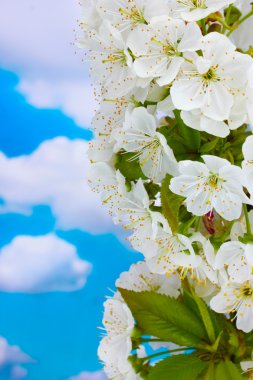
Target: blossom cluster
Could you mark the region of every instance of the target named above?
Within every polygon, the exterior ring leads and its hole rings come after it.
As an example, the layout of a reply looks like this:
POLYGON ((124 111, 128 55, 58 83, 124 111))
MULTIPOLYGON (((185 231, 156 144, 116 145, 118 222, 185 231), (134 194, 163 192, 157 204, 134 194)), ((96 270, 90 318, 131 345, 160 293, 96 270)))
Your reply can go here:
MULTIPOLYGON (((130 268, 129 272, 121 274, 116 287, 138 292, 150 290, 176 298, 180 295, 181 280, 187 280, 196 292, 214 311, 234 318, 238 330, 248 333, 253 330, 253 203, 253 67, 252 46, 238 45, 244 24, 253 14, 250 0, 83 0, 82 36, 78 45, 85 50, 99 106, 93 121, 95 139, 90 143, 89 154, 91 165, 88 181, 92 189, 101 194, 102 201, 115 222, 128 230, 128 238, 134 248, 143 254, 145 260, 130 268)), ((105 363, 105 371, 111 379, 139 379, 128 359, 133 349, 132 342, 135 326, 132 313, 118 292, 106 301, 103 324, 107 334, 102 340, 99 350, 100 359, 105 363)))

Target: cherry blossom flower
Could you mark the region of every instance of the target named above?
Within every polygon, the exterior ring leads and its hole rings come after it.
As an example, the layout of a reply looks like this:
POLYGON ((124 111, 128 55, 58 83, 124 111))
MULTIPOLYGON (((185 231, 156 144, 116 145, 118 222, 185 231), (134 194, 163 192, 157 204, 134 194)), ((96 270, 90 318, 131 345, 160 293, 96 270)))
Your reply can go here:
POLYGON ((136 153, 131 160, 139 159, 140 165, 145 175, 149 178, 156 182, 160 182, 165 176, 168 173, 175 175, 177 172, 177 162, 171 148, 169 147, 165 138, 161 133, 157 132, 157 122, 154 116, 149 113, 144 107, 139 107, 134 110, 130 116, 125 122, 124 129, 119 130, 118 134, 114 136, 117 141, 116 147, 117 151, 120 147, 127 152, 136 153))
POLYGON ((213 156, 206 155, 202 157, 204 163, 192 161, 183 161, 179 163, 179 169, 180 175, 171 180, 170 188, 173 192, 186 198, 185 203, 189 212, 191 212, 195 215, 202 216, 214 210, 225 219, 231 221, 240 217, 243 203, 251 203, 243 191, 243 174, 241 169, 233 165, 227 160, 213 156))
POLYGON ((132 343, 131 338, 132 332, 134 328, 134 320, 130 310, 123 300, 118 299, 117 295, 113 298, 109 298, 104 304, 104 310, 103 324, 107 334, 102 340, 99 347, 98 352, 100 359, 104 362, 112 362, 116 360, 118 364, 123 367, 126 365, 128 357, 132 349, 132 343))
POLYGON ((115 1, 107 0, 98 0, 97 4, 97 8, 102 18, 108 19, 114 27, 118 29, 122 32, 129 32, 135 28, 139 27, 142 29, 148 24, 153 17, 159 16, 167 13, 169 10, 166 0, 113 0, 115 1))
POLYGON ((104 21, 98 30, 88 30, 83 41, 79 43, 84 48, 89 49, 88 57, 90 69, 90 73, 94 80, 101 86, 102 92, 106 94, 107 97, 120 97, 125 95, 131 91, 136 84, 136 76, 132 69, 132 58, 127 49, 121 34, 111 25, 108 22, 104 21))
POLYGON ((145 35, 143 31, 138 30, 132 33, 130 38, 128 40, 128 45, 136 56, 133 67, 137 75, 142 78, 146 78, 153 77, 158 78, 157 83, 161 86, 171 83, 177 75, 184 60, 182 53, 186 51, 193 51, 198 50, 202 47, 200 41, 202 36, 200 29, 195 23, 192 23, 185 25, 185 21, 168 18, 167 15, 151 20, 150 26, 145 35), (145 37, 145 43, 142 42, 145 37))
POLYGON ((99 162, 91 165, 89 172, 87 173, 88 183, 92 190, 97 193, 101 194, 102 203, 108 207, 110 214, 114 215, 118 208, 119 203, 126 192, 125 179, 119 171, 114 171, 111 166, 103 162, 99 162))
POLYGON ((236 89, 240 89, 245 88, 246 92, 247 74, 251 62, 251 58, 244 54, 235 51, 236 46, 231 43, 228 38, 218 33, 214 32, 207 35, 202 38, 202 51, 203 55, 201 56, 194 52, 185 54, 187 61, 182 64, 180 72, 173 84, 171 88, 171 95, 175 108, 186 111, 199 109, 204 116, 219 121, 228 120, 234 103, 234 98, 237 94, 236 89))
POLYGON ((221 291, 217 295, 213 297, 210 303, 211 308, 218 313, 235 313, 237 319, 236 324, 238 329, 243 331, 246 333, 250 332, 253 328, 253 281, 251 280, 245 282, 241 284, 235 283, 227 283, 222 286, 221 291))
POLYGON ((130 362, 126 361, 123 366, 119 366, 114 360, 113 362, 109 362, 105 364, 104 370, 107 375, 109 379, 118 380, 141 380, 141 378, 134 370, 130 362))
POLYGON ((150 201, 142 180, 138 180, 138 181, 134 186, 133 184, 132 190, 125 194, 118 206, 117 215, 114 219, 116 223, 123 224, 124 228, 136 231, 141 231, 142 236, 149 236, 155 237, 157 233, 159 224, 160 225, 166 224, 166 220, 161 213, 150 210, 150 201))
POLYGON ((221 10, 226 7, 230 4, 236 0, 172 0, 172 8, 176 12, 180 13, 180 16, 186 21, 195 21, 200 20, 204 18, 210 14, 221 10))
POLYGON ((219 249, 215 258, 215 262, 214 267, 217 269, 222 269, 225 265, 229 275, 229 279, 233 282, 242 283, 252 277, 253 257, 253 244, 244 244, 237 241, 232 242, 227 242, 221 245, 220 249, 219 249))
POLYGON ((146 263, 144 262, 140 262, 132 266, 128 272, 123 272, 118 280, 117 279, 116 286, 120 288, 131 290, 137 292, 149 291, 153 291, 161 294, 165 294, 174 297, 178 297, 179 294, 180 282, 177 276, 171 276, 169 277, 153 273, 151 273, 146 263))
POLYGON ((253 193, 253 136, 248 136, 244 144, 242 149, 243 149, 244 160, 242 163, 243 173, 245 177, 245 184, 251 195, 252 197, 253 193))

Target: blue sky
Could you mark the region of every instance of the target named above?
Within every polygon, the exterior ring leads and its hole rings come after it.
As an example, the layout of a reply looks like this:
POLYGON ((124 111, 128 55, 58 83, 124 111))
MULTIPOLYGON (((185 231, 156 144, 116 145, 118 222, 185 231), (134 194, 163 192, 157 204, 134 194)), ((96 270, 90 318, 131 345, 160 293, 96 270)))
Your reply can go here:
MULTIPOLYGON (((121 271, 127 270, 131 263, 137 259, 137 254, 128 251, 113 234, 93 235, 78 230, 62 231, 55 227, 55 219, 48 206, 38 206, 33 208, 32 216, 10 213, 0 215, 0 247, 7 245, 16 235, 44 235, 53 231, 60 237, 76 246, 80 257, 92 263, 93 269, 84 288, 78 291, 69 293, 40 294, 32 295, 0 293, 0 300, 1 309, 0 316, 0 335, 5 337, 12 344, 17 344, 39 363, 29 365, 28 380, 56 380, 65 379, 82 371, 94 371, 100 368, 96 354, 99 338, 99 331, 97 327, 101 325, 102 311, 102 305, 105 296, 110 294, 109 288, 114 288, 114 282, 121 271)), ((10 157, 31 153, 42 142, 60 135, 64 135, 71 139, 77 138, 90 139, 91 133, 81 129, 59 111, 38 110, 27 104, 23 97, 14 90, 17 80, 15 75, 2 70, 0 74, 2 89, 4 96, 0 106, 0 116, 4 126, 0 131, 0 137, 1 151, 10 157)))
MULTIPOLYGON (((17 18, 16 23, 21 22, 22 48, 27 54, 25 60, 20 52, 19 37, 3 27, 8 15, 13 18, 12 9, 21 5, 18 0, 4 0, 0 32, 0 121, 0 246, 2 250, 0 256, 0 305, 0 336, 5 338, 9 348, 14 345, 34 359, 34 363, 25 364, 27 360, 17 356, 16 362, 0 364, 0 380, 24 379, 31 380, 65 380, 84 371, 90 373, 84 379, 93 380, 93 372, 100 369, 96 353, 100 334, 98 329, 102 318, 102 304, 120 273, 141 257, 128 249, 100 206, 98 198, 90 194, 84 182, 83 174, 87 169, 86 146, 92 135, 87 126, 91 117, 92 101, 88 99, 92 93, 88 88, 85 70, 69 48, 69 40, 77 10, 66 9, 59 13, 59 5, 64 3, 57 0, 51 13, 59 15, 54 37, 41 32, 49 4, 47 0, 42 5, 32 0, 23 0, 23 17, 17 18), (37 237, 48 246, 49 236, 53 236, 58 252, 52 252, 52 262, 44 257, 38 244, 37 237), (34 39, 40 38, 39 43, 46 53, 43 57, 34 55, 30 39, 32 34, 24 28, 27 23, 34 29, 34 39), (46 54, 47 43, 55 50, 55 58, 46 54), (66 57, 62 67, 57 68, 59 55, 66 57), (36 19, 36 28, 30 12, 38 13, 42 19, 36 19), (26 378, 24 373, 14 366, 20 365, 28 370, 26 378), (71 15, 68 27, 62 27, 67 15, 71 15), (60 34, 63 40, 60 50, 56 42, 60 34), (59 292, 47 292, 54 287, 59 285, 59 292), (75 285, 77 280, 86 281, 84 286, 75 285), (47 267, 54 272, 50 275, 46 272, 47 267), (54 183, 55 176, 60 185, 54 183), (64 43, 66 28, 68 33, 64 43), (76 92, 76 102, 72 101, 76 92), (89 264, 91 271, 86 271, 89 264), (22 258, 32 258, 26 261, 22 258)), ((73 7, 68 0, 64 0, 67 9, 73 7)))

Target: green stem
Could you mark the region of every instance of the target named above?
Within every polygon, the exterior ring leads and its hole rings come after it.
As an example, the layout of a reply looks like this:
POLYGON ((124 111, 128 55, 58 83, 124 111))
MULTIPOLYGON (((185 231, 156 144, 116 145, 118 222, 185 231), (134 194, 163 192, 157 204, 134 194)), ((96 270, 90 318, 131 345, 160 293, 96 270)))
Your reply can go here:
POLYGON ((247 234, 252 236, 251 225, 248 212, 247 207, 247 205, 245 204, 243 204, 243 208, 245 216, 247 230, 247 234))
POLYGON ((145 361, 159 356, 169 354, 178 352, 182 352, 190 350, 193 350, 193 348, 185 347, 181 347, 183 348, 180 348, 172 350, 168 350, 152 354, 152 355, 147 356, 143 358, 140 359, 143 361, 145 361))
POLYGON ((230 27, 222 18, 218 17, 215 19, 223 25, 222 33, 224 33, 225 30, 223 29, 227 29, 231 31, 231 32, 233 31, 233 27, 230 27))
POLYGON ((205 19, 202 19, 201 22, 201 27, 204 35, 208 34, 207 33, 207 31, 205 19))
POLYGON ((185 235, 188 231, 190 227, 194 224, 197 218, 197 216, 193 216, 183 227, 183 224, 181 229, 179 226, 179 232, 185 235))
POLYGON ((237 29, 243 22, 253 15, 253 9, 241 19, 236 23, 232 29, 227 35, 229 37, 233 31, 237 29))
POLYGON ((195 228, 195 231, 198 232, 201 226, 202 218, 203 217, 197 217, 195 228))
POLYGON ((164 340, 152 338, 148 339, 145 339, 141 338, 140 341, 140 343, 144 343, 155 342, 164 342, 164 340))

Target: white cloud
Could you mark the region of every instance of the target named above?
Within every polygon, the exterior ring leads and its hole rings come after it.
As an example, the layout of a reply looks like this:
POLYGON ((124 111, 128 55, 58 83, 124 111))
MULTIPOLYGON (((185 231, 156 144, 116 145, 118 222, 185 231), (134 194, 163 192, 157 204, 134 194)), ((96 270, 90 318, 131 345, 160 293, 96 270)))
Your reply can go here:
POLYGON ((94 107, 92 92, 88 84, 85 66, 81 61, 81 53, 75 54, 76 49, 73 45, 75 34, 72 28, 77 28, 77 19, 82 13, 77 1, 63 0, 45 0, 41 1, 27 0, 1 0, 0 25, 0 66, 17 73, 21 79, 17 89, 24 94, 29 102, 39 108, 58 108, 71 117, 81 126, 87 126, 90 122, 94 107))
MULTIPOLYGON (((79 289, 84 286, 91 269, 90 263, 80 259, 77 254, 76 248, 72 245, 52 234, 48 235, 36 237, 34 236, 18 236, 9 244, 2 248, 0 255, 0 290, 8 292, 37 293, 55 291, 73 291, 79 289)), ((1 363, 1 355, 0 357, 0 365, 1 363)))
POLYGON ((70 378, 69 380, 105 380, 107 379, 105 375, 102 371, 97 371, 99 372, 83 372, 76 376, 70 378))
POLYGON ((102 208, 99 195, 92 193, 87 184, 86 173, 89 164, 86 153, 88 143, 82 140, 70 140, 64 137, 59 137, 42 143, 31 155, 9 158, 0 152, 0 198, 4 200, 4 205, 0 207, 0 212, 5 212, 9 210, 15 210, 18 212, 28 212, 33 206, 40 205, 49 205, 56 218, 58 227, 64 229, 78 229, 94 233, 103 233, 114 230, 111 219, 107 214, 105 210, 102 208))
POLYGON ((38 108, 45 109, 59 109, 74 120, 77 125, 86 127, 90 126, 93 113, 95 109, 95 103, 93 100, 94 96, 90 84, 85 82, 84 78, 80 78, 80 80, 65 80, 63 79, 55 82, 39 79, 28 79, 26 78, 21 80, 17 88, 26 98, 29 103, 38 108))
POLYGON ((5 338, 0 337, 0 378, 4 380, 17 380, 24 379, 27 374, 27 370, 19 365, 22 364, 33 362, 30 356, 21 351, 19 347, 9 345, 5 338))

